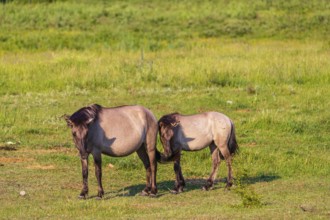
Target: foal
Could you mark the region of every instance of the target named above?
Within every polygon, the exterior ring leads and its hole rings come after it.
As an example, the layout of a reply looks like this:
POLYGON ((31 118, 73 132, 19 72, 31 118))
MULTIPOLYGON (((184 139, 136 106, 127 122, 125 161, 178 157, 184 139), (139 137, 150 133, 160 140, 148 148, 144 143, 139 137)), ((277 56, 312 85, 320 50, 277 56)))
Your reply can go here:
POLYGON ((175 187, 172 192, 174 193, 178 193, 182 192, 185 185, 185 181, 182 174, 180 162, 181 151, 197 151, 209 147, 211 152, 213 165, 211 174, 203 188, 204 190, 208 190, 213 187, 220 162, 220 158, 225 159, 228 169, 227 187, 229 187, 233 184, 232 169, 232 157, 238 149, 235 134, 234 124, 226 115, 216 112, 208 112, 204 113, 191 115, 182 115, 178 113, 173 113, 162 117, 158 123, 161 142, 164 148, 164 152, 158 160, 159 162, 174 161, 174 169, 176 176, 175 187))

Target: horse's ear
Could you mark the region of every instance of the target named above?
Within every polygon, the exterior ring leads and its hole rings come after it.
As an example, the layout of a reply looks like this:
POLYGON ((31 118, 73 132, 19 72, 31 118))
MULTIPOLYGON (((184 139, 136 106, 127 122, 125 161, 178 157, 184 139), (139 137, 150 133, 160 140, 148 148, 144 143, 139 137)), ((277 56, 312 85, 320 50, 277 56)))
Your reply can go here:
POLYGON ((163 127, 164 125, 164 123, 162 121, 158 123, 159 127, 163 127))
POLYGON ((70 116, 65 114, 65 115, 62 116, 65 120, 67 124, 67 126, 72 128, 73 127, 73 123, 70 119, 70 116))
POLYGON ((172 122, 171 125, 173 127, 175 127, 179 125, 180 123, 180 121, 174 121, 176 122, 172 122))
POLYGON ((86 125, 89 125, 94 119, 95 118, 90 118, 86 121, 86 125))

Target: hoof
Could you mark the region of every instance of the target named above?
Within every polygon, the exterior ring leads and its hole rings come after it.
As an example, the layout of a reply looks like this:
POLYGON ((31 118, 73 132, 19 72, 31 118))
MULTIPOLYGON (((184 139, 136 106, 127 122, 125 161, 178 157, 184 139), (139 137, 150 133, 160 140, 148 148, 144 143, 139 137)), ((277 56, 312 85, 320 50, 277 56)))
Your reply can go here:
POLYGON ((231 186, 226 185, 225 189, 224 187, 225 191, 230 191, 231 190, 231 186))
POLYGON ((179 191, 174 189, 169 191, 171 192, 169 193, 174 194, 179 194, 179 191))
POLYGON ((78 199, 85 200, 86 198, 86 196, 84 195, 80 195, 79 194, 78 199))
POLYGON ((230 182, 226 184, 226 188, 229 189, 231 186, 232 188, 233 183, 230 182))
POLYGON ((98 200, 102 200, 102 197, 98 196, 94 199, 98 200))
POLYGON ((149 196, 149 193, 145 191, 143 191, 138 195, 143 196, 149 196))
POLYGON ((158 196, 154 193, 150 193, 149 196, 153 198, 157 197, 158 196))
POLYGON ((204 191, 208 191, 213 189, 213 185, 212 187, 208 186, 203 186, 202 189, 204 191))
POLYGON ((225 187, 224 190, 224 192, 230 192, 230 188, 225 187))
POLYGON ((103 191, 99 191, 96 198, 98 199, 102 199, 102 198, 104 195, 104 191, 102 190, 103 191))

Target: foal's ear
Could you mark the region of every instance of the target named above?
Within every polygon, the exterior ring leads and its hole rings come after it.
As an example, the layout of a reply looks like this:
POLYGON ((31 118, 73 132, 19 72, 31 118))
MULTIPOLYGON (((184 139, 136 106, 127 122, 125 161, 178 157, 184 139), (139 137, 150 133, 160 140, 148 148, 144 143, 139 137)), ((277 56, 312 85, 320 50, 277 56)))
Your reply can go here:
POLYGON ((176 122, 172 122, 171 125, 173 127, 175 127, 179 125, 180 123, 180 121, 174 121, 176 122))
POLYGON ((70 119, 70 116, 65 114, 65 115, 62 116, 65 120, 67 124, 67 126, 72 128, 73 127, 73 123, 70 119))

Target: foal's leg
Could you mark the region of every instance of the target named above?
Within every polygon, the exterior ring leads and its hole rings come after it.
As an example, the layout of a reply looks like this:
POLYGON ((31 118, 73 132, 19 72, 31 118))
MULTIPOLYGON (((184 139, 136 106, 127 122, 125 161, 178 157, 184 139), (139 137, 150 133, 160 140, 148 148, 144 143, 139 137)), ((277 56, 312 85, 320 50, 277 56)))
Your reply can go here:
POLYGON ((98 194, 97 198, 99 199, 103 197, 104 193, 104 191, 102 185, 102 160, 101 153, 95 153, 97 154, 93 154, 95 169, 95 174, 97 179, 98 185, 98 194))
POLYGON ((215 179, 217 174, 219 165, 220 163, 220 159, 219 150, 215 144, 213 142, 210 146, 211 155, 212 159, 212 171, 209 178, 208 179, 206 185, 201 189, 206 190, 208 190, 213 188, 214 182, 215 179))
MULTIPOLYGON (((182 174, 182 170, 180 164, 180 156, 179 157, 174 163, 174 169, 176 177, 175 183, 175 187, 171 192, 175 194, 177 194, 183 192, 183 188, 185 187, 185 182, 184 178, 182 174)), ((180 154, 180 152, 178 153, 180 154)))
POLYGON ((141 195, 145 196, 149 195, 149 194, 151 190, 151 169, 150 164, 149 157, 147 153, 144 145, 142 145, 138 151, 137 152, 137 153, 139 157, 142 161, 146 170, 146 186, 141 193, 141 195))

